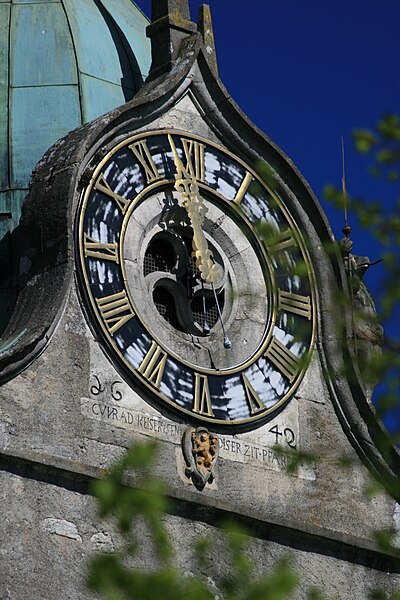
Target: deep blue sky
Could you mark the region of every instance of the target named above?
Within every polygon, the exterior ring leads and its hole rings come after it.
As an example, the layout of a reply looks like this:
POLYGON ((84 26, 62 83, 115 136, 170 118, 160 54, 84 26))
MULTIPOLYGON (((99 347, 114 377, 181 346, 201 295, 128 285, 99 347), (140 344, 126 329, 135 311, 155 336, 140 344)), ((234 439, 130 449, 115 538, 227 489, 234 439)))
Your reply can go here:
MULTIPOLYGON (((372 127, 384 112, 400 112, 400 83, 399 70, 400 48, 400 0, 264 0, 210 0, 220 77, 234 99, 255 124, 280 146, 301 171, 324 206, 336 238, 342 237, 343 217, 325 205, 322 200, 322 189, 328 182, 340 186, 341 172, 341 135, 345 142, 347 188, 350 195, 369 199, 378 199, 386 206, 393 205, 394 198, 400 197, 400 186, 373 179, 367 172, 368 160, 358 155, 352 147, 351 133, 354 128, 372 127)), ((374 244, 367 232, 357 227, 352 221, 350 205, 349 221, 353 226, 354 253, 378 259, 383 250, 374 244)), ((366 283, 372 289, 379 286, 380 266, 375 266, 366 274, 366 283)), ((191 20, 197 20, 197 10, 200 2, 190 0, 191 20)), ((151 0, 136 0, 146 14, 150 15, 151 0)), ((389 326, 398 336, 398 325, 396 321, 389 326)))

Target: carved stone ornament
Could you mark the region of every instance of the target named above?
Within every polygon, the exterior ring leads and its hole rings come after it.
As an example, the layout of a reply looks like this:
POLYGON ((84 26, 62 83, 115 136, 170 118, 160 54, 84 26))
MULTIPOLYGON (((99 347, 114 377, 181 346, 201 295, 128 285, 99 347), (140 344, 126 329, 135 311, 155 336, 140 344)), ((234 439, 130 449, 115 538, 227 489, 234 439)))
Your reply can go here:
POLYGON ((218 456, 218 437, 214 434, 209 432, 207 428, 203 427, 194 428, 187 427, 182 437, 182 449, 186 464, 185 475, 190 478, 197 489, 202 490, 207 482, 212 483, 214 476, 213 470, 218 456))
POLYGON ((351 292, 352 323, 357 361, 362 377, 366 397, 370 400, 374 389, 378 382, 378 378, 371 376, 371 366, 382 353, 381 347, 384 341, 384 331, 378 320, 375 304, 369 292, 362 279, 369 267, 381 261, 371 262, 367 256, 352 255, 353 242, 347 236, 338 241, 342 256, 351 292))

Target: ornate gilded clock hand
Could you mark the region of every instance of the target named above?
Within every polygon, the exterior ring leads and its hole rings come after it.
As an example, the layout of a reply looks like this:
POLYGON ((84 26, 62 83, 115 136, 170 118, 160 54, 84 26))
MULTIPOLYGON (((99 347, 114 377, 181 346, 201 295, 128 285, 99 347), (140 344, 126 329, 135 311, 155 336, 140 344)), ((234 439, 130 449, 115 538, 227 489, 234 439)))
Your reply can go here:
POLYGON ((197 181, 185 168, 178 154, 171 135, 168 135, 169 142, 172 150, 176 170, 175 179, 175 189, 183 198, 183 205, 187 212, 193 229, 193 249, 196 260, 196 265, 199 270, 201 278, 205 283, 218 285, 222 278, 222 268, 213 260, 213 256, 206 239, 202 227, 205 215, 208 210, 204 204, 199 192, 197 181))

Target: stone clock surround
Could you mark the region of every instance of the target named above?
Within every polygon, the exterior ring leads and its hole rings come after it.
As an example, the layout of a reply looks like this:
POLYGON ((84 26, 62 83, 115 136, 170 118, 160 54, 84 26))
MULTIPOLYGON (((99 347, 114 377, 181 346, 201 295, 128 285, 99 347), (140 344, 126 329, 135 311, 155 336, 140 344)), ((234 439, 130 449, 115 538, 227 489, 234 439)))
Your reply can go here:
POLYGON ((4 339, 9 346, 0 356, 2 374, 0 446, 15 479, 30 466, 33 478, 49 483, 53 477, 82 494, 88 478, 99 475, 134 439, 158 438, 161 447, 155 473, 167 479, 179 514, 184 520, 190 506, 202 506, 201 526, 215 525, 218 514, 233 514, 262 529, 265 540, 281 533, 291 547, 313 548, 333 562, 340 553, 353 561, 349 547, 356 546, 364 557, 374 554, 369 565, 380 571, 395 569, 374 547, 372 529, 392 527, 396 503, 381 496, 370 502, 362 493, 369 480, 367 469, 357 460, 354 449, 371 468, 394 478, 399 466, 395 450, 386 461, 372 441, 378 427, 355 376, 351 386, 338 377, 343 360, 351 355, 335 326, 334 307, 335 290, 345 288, 345 274, 337 255, 327 256, 320 246, 331 242, 331 232, 313 195, 288 159, 244 118, 208 66, 200 38, 196 34, 183 42, 184 50, 170 76, 151 81, 133 101, 67 136, 50 149, 38 166, 24 211, 21 232, 24 243, 21 265, 21 291, 16 312, 4 339), (306 231, 320 292, 317 344, 310 367, 292 402, 275 419, 258 429, 239 435, 221 435, 220 456, 215 483, 198 493, 185 478, 179 442, 185 422, 146 404, 123 380, 103 351, 83 312, 74 272, 74 217, 81 191, 91 174, 87 166, 111 131, 114 135, 145 130, 150 122, 156 127, 195 127, 198 134, 224 143, 249 162, 263 156, 273 168, 278 185, 285 188, 290 211, 306 231), (296 476, 289 475, 273 447, 280 434, 287 444, 293 438, 301 451, 314 453, 319 461, 301 468, 296 476), (336 465, 342 455, 355 459, 350 476, 336 465), (326 385, 322 372, 327 369, 333 374, 326 385), (46 465, 46 475, 37 465, 46 465))
MULTIPOLYGON (((301 235, 284 208, 284 202, 252 175, 255 181, 242 200, 243 214, 239 213, 236 202, 232 201, 251 168, 204 138, 192 138, 190 133, 162 129, 116 142, 96 169, 78 210, 76 236, 80 251, 77 266, 84 301, 90 302, 91 321, 105 339, 111 357, 117 360, 134 385, 146 385, 143 396, 150 401, 157 394, 159 404, 172 407, 222 430, 246 425, 249 430, 257 421, 265 420, 272 411, 277 412, 292 396, 304 373, 314 338, 315 306, 312 270, 301 235), (143 241, 158 222, 163 227, 154 235, 172 236, 174 225, 182 233, 181 218, 185 219, 186 210, 178 207, 180 195, 173 187, 171 144, 190 144, 201 143, 205 156, 204 179, 199 185, 198 200, 203 197, 203 207, 207 212, 204 230, 211 244, 222 245, 219 255, 226 255, 225 279, 235 280, 232 290, 233 306, 223 308, 222 323, 217 322, 207 337, 186 332, 186 338, 154 311, 153 295, 139 284, 147 246, 143 241), (273 231, 269 239, 284 233, 290 241, 289 247, 274 251, 260 244, 255 229, 263 212, 273 231), (308 310, 302 315, 280 306, 277 300, 285 290, 297 291, 308 305, 308 310), (154 172, 144 179, 131 147, 145 149, 154 156, 154 172), (293 265, 302 261, 307 267, 306 272, 293 274, 293 265), (110 188, 132 199, 129 203, 110 195, 110 188), (107 254, 99 252, 99 240, 112 242, 112 246, 100 246, 107 254), (279 351, 287 353, 281 367, 277 357, 279 351), (146 375, 144 366, 149 360, 153 365, 146 375), (224 343, 224 335, 229 336, 229 348, 224 343), (113 306, 112 321, 106 319, 113 306), (172 212, 179 209, 178 221, 172 212), (170 207, 164 213, 159 207, 170 207), (129 250, 130 261, 124 254, 129 250), (225 174, 231 171, 232 180, 225 174)), ((186 99, 175 106, 182 112, 193 114, 194 106, 186 99)), ((186 285, 179 290, 182 302, 187 294, 186 285)), ((165 272, 151 273, 162 281, 165 272)), ((229 303, 229 287, 224 293, 229 303)))
POLYGON ((219 142, 220 138, 240 156, 243 140, 247 140, 245 160, 255 162, 261 157, 268 161, 278 182, 285 189, 288 206, 294 218, 300 221, 310 240, 311 255, 320 290, 324 289, 324 297, 319 299, 319 324, 318 349, 324 367, 330 374, 328 381, 336 413, 353 446, 377 474, 395 478, 399 471, 399 456, 394 450, 383 456, 372 440, 380 438, 380 426, 365 397, 356 369, 350 385, 338 377, 343 360, 355 365, 351 350, 336 328, 334 295, 336 287, 346 290, 346 279, 342 263, 334 246, 331 258, 321 249, 331 245, 332 235, 324 214, 308 186, 289 159, 261 132, 257 130, 234 103, 208 64, 198 33, 183 40, 179 56, 170 74, 151 79, 132 101, 68 135, 49 150, 34 170, 34 185, 25 204, 21 225, 22 253, 20 276, 20 296, 12 319, 3 337, 0 365, 3 382, 13 377, 45 349, 65 306, 67 295, 72 283, 74 246, 73 234, 74 216, 81 191, 91 175, 86 167, 112 129, 114 137, 120 132, 144 130, 151 120, 161 126, 163 118, 155 119, 170 110, 166 125, 180 129, 188 114, 174 112, 174 104, 190 90, 191 97, 197 112, 197 133, 219 142), (332 294, 326 297, 327 289, 332 294))

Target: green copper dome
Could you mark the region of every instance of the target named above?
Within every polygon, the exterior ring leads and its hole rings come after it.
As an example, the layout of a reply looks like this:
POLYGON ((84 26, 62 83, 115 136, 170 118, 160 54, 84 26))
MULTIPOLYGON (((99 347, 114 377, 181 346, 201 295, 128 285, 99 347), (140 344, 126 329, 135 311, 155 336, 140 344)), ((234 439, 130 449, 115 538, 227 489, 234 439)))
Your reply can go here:
POLYGON ((150 44, 145 32, 148 20, 131 0, 0 0, 0 333, 8 321, 17 292, 16 263, 18 256, 17 227, 33 168, 48 148, 69 131, 130 100, 142 84, 149 71, 151 56, 150 44))
POLYGON ((33 167, 50 146, 69 131, 90 120, 131 99, 142 83, 148 72, 150 64, 150 44, 144 32, 149 21, 130 0, 0 0, 0 239, 18 224, 21 203, 25 195, 33 167))

